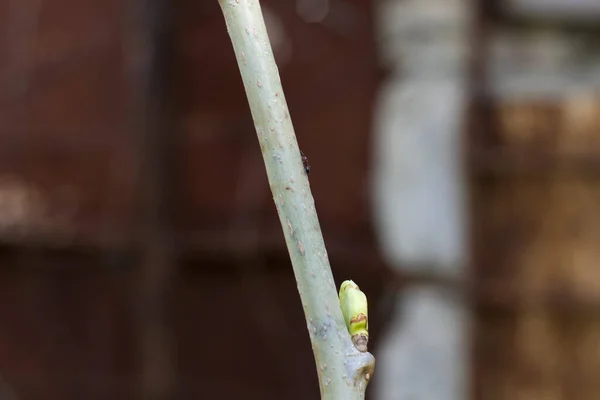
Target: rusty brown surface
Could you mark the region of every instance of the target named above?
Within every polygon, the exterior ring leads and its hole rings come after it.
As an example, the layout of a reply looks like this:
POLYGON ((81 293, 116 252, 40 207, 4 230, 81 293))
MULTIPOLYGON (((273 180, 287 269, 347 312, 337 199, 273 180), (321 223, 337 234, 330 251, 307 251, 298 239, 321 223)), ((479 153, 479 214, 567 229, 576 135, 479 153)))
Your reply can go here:
POLYGON ((600 317, 600 289, 597 262, 597 243, 600 238, 598 205, 598 170, 600 151, 597 140, 600 123, 597 113, 600 103, 596 94, 583 90, 575 95, 552 101, 489 103, 480 127, 491 126, 492 137, 473 146, 471 155, 475 286, 488 295, 479 298, 475 330, 475 399, 591 399, 600 396, 599 388, 592 372, 600 361, 598 334, 598 321, 600 317))
MULTIPOLYGON (((600 360, 598 333, 600 306, 596 246, 598 239, 598 176, 600 161, 598 142, 600 101, 597 93, 586 88, 554 101, 517 100, 501 102, 482 95, 477 89, 485 86, 486 76, 482 72, 490 36, 479 38, 474 61, 481 66, 475 69, 472 113, 467 144, 471 179, 471 208, 473 255, 471 288, 475 307, 473 354, 473 398, 483 400, 524 399, 595 399, 600 395, 597 379, 592 377, 600 360)), ((485 9, 478 17, 484 33, 494 21, 494 10, 485 9)))
MULTIPOLYGON (((44 55, 33 59, 23 56, 30 65, 26 94, 17 99, 5 94, 6 103, 0 109, 3 121, 0 137, 6 156, 1 158, 1 172, 13 174, 41 191, 47 202, 61 204, 63 200, 53 193, 60 184, 69 190, 77 212, 73 225, 92 241, 112 232, 125 236, 133 230, 135 163, 135 150, 127 123, 128 104, 131 94, 127 89, 125 23, 119 8, 110 2, 100 5, 92 1, 75 3, 64 0, 56 4, 70 9, 69 15, 60 18, 49 12, 42 12, 35 38, 43 34, 44 40, 35 40, 29 53, 44 55), (51 59, 59 73, 46 81, 42 78, 51 59), (102 45, 87 53, 76 50, 90 47, 97 36, 103 37, 102 45), (50 40, 49 48, 56 54, 49 55, 44 46, 50 40), (76 38, 68 36, 72 29, 77 29, 76 38)), ((311 180, 325 227, 342 225, 357 232, 368 227, 370 216, 366 197, 371 109, 379 75, 372 41, 369 5, 352 4, 355 20, 346 35, 316 24, 307 24, 294 14, 293 4, 265 3, 283 19, 293 47, 294 61, 283 65, 280 69, 302 150, 310 157, 313 170, 311 180)), ((176 120, 173 134, 180 135, 176 167, 184 183, 177 193, 178 226, 186 230, 212 229, 228 217, 233 207, 241 160, 247 155, 252 165, 262 165, 239 76, 217 4, 197 6, 193 1, 177 4, 176 46, 173 64, 175 81, 172 87, 176 120)), ((14 66, 13 57, 4 57, 3 82, 9 87, 13 76, 26 73, 14 66)), ((275 221, 268 197, 259 209, 267 221, 275 221)), ((256 182, 257 190, 266 190, 266 178, 256 182)), ((6 7, 3 13, 16 12, 6 7)))

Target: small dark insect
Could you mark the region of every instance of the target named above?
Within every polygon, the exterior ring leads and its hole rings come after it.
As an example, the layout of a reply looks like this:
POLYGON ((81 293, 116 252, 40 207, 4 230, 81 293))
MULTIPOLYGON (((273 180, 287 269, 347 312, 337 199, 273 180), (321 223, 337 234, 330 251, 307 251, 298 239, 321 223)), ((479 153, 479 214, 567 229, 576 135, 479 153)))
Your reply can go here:
POLYGON ((309 175, 311 167, 308 163, 308 159, 304 154, 302 151, 300 151, 303 164, 304 167, 307 175, 309 175))

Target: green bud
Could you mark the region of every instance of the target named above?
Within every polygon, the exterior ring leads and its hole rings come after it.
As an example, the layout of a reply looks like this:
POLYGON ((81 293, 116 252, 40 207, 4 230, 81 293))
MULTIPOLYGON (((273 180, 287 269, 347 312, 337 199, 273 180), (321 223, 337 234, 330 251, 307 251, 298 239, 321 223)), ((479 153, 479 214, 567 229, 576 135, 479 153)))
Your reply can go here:
POLYGON ((340 287, 339 295, 341 308, 346 325, 355 346, 360 352, 367 352, 368 334, 368 308, 366 295, 360 289, 352 280, 345 280, 340 287))

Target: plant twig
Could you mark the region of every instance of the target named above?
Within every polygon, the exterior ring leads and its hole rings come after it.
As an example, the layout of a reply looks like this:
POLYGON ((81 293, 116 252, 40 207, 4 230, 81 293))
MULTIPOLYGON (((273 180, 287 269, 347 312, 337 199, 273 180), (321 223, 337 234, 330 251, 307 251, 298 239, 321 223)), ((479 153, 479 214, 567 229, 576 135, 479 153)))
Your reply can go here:
POLYGON ((280 79, 258 0, 219 0, 233 46, 253 118, 273 197, 284 233, 305 315, 318 373, 322 399, 342 400, 363 399, 368 382, 373 373, 375 360, 371 353, 358 351, 353 345, 343 318, 312 195, 283 91, 280 79))

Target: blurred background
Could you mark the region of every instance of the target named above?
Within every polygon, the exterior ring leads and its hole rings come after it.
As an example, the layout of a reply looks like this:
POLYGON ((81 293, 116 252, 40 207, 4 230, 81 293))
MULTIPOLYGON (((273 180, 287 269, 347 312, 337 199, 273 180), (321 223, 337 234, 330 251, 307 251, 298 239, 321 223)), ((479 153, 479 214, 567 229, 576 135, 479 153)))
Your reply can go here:
MULTIPOLYGON (((600 399, 600 212, 600 2, 593 0, 266 0, 261 3, 301 149, 312 166, 310 180, 336 281, 354 279, 370 300, 370 349, 378 359, 368 398, 409 400, 600 399)), ((0 8, 0 399, 317 399, 319 394, 313 356, 295 283, 231 44, 216 0, 4 0, 0 8)))

